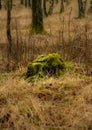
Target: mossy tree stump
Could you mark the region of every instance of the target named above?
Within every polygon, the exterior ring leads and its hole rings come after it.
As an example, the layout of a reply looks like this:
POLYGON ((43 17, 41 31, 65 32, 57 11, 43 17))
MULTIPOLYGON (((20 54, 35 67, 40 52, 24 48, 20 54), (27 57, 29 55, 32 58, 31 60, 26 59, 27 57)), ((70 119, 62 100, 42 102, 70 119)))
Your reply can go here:
POLYGON ((53 53, 54 54, 50 54, 46 56, 41 56, 43 57, 38 58, 32 62, 31 61, 28 65, 26 76, 26 78, 33 79, 38 78, 36 77, 41 78, 42 78, 46 76, 56 76, 56 77, 60 76, 61 72, 65 69, 65 65, 63 60, 61 58, 59 54, 53 53))

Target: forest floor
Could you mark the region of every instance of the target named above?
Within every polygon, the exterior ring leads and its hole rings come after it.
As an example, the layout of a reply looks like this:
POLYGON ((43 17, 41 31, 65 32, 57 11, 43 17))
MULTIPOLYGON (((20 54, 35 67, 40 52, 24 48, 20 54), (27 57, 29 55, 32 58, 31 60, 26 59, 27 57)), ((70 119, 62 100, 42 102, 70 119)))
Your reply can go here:
MULTIPOLYGON (((13 72, 7 73, 8 72, 1 73, 2 71, 0 69, 0 126, 0 130, 92 130, 92 75, 85 75, 85 70, 81 64, 77 64, 78 69, 78 73, 74 73, 72 69, 71 72, 66 72, 62 77, 58 78, 51 77, 51 78, 46 77, 41 80, 36 80, 33 82, 28 83, 25 79, 26 67, 19 66, 19 69, 13 72)), ((92 37, 91 32, 92 23, 91 19, 92 15, 87 15, 85 19, 76 19, 78 15, 77 12, 77 3, 73 0, 63 14, 59 14, 59 4, 54 7, 54 13, 50 16, 48 18, 44 17, 44 27, 47 33, 46 35, 31 36, 31 43, 32 47, 28 46, 33 50, 35 50, 31 52, 31 57, 33 56, 34 58, 41 54, 55 52, 59 51, 62 55, 61 47, 61 43, 63 39, 67 41, 71 38, 74 40, 75 34, 79 36, 83 34, 85 32, 82 28, 88 27, 88 31, 89 37, 92 37), (70 15, 69 14, 72 6, 72 11, 70 15), (69 21, 69 16, 71 17, 69 21), (62 37, 62 32, 64 34, 62 37), (75 30, 78 29, 78 31, 75 30), (57 43, 60 42, 60 44, 57 43)), ((29 8, 25 8, 18 3, 16 3, 20 1, 15 2, 14 8, 12 11, 12 22, 11 26, 12 32, 12 36, 15 38, 17 34, 16 33, 17 29, 20 37, 22 35, 25 41, 25 37, 28 33, 31 26, 31 11, 29 8)), ((2 60, 2 64, 0 61, 0 68, 4 68, 6 62, 4 56, 6 55, 5 49, 2 49, 7 45, 6 34, 6 12, 3 8, 0 12, 0 48, 2 48, 0 52, 0 59, 2 60)), ((67 55, 71 53, 72 59, 76 57, 80 58, 79 61, 82 57, 83 59, 82 54, 78 56, 79 52, 81 52, 80 48, 76 51, 71 50, 71 47, 68 53, 67 51, 67 55)), ((89 46, 87 54, 91 55, 91 48, 89 46)), ((72 65, 75 66, 73 59, 72 65)), ((30 44, 30 41, 27 40, 28 44, 30 44)), ((80 37, 76 40, 80 41, 80 37)), ((83 47, 79 43, 79 47, 83 47)), ((86 49, 83 48, 83 53, 86 49)), ((91 69, 92 72, 92 66, 90 63, 91 69)), ((69 64, 72 62, 68 60, 69 64)), ((20 53, 22 48, 19 49, 20 53)), ((70 44, 72 48, 72 46, 74 45, 70 44)), ((26 60, 26 55, 24 57, 26 60)), ((19 54, 17 49, 16 53, 17 52, 19 54)), ((64 47, 68 47, 65 45, 64 47)), ((74 46, 75 48, 78 46, 74 46)), ((65 52, 67 49, 65 48, 65 52)))
POLYGON ((0 75, 0 130, 92 130, 92 77, 90 77, 79 75, 72 75, 68 74, 68 73, 63 75, 62 78, 57 79, 52 77, 53 78, 46 78, 38 81, 27 83, 23 78, 24 73, 25 75, 25 70, 23 69, 15 72, 7 73, 0 75))

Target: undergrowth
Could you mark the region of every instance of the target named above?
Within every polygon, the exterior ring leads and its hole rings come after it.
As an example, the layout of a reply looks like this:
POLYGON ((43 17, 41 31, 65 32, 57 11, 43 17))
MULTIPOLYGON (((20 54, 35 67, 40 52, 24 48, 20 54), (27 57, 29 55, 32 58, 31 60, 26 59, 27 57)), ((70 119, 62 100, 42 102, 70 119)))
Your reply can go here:
POLYGON ((0 90, 0 130, 5 130, 3 129, 11 130, 9 129, 20 130, 30 130, 28 129, 35 130, 52 130, 50 129, 59 130, 86 130, 91 130, 92 118, 92 78, 90 77, 86 77, 86 79, 82 78, 80 78, 80 76, 68 73, 67 73, 60 78, 56 78, 52 77, 50 78, 46 77, 38 81, 36 80, 33 82, 28 83, 19 75, 18 70, 17 72, 9 74, 5 80, 5 77, 2 83, 1 81, 0 90))

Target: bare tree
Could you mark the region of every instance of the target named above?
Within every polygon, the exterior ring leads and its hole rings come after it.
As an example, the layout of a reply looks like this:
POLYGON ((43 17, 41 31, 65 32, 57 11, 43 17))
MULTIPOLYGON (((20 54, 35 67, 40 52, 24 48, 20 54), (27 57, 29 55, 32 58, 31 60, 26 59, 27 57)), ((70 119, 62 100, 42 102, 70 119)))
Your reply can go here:
POLYGON ((20 4, 24 4, 24 0, 20 0, 20 4))
POLYGON ((0 1, 0 8, 1 10, 2 6, 1 0, 0 1))
POLYGON ((54 0, 50 0, 50 7, 48 13, 50 16, 53 12, 54 4, 54 0))
POLYGON ((64 12, 64 0, 61 0, 60 12, 60 13, 64 12))
POLYGON ((7 6, 6 4, 7 10, 7 25, 6 29, 8 29, 6 31, 8 43, 8 63, 7 68, 9 71, 10 60, 12 49, 12 43, 11 30, 11 8, 12 10, 11 5, 12 3, 11 2, 13 1, 7 0, 7 6))
POLYGON ((92 0, 90 0, 90 6, 88 12, 92 13, 92 0))
POLYGON ((48 14, 46 8, 46 0, 43 0, 43 11, 46 17, 48 16, 48 14))

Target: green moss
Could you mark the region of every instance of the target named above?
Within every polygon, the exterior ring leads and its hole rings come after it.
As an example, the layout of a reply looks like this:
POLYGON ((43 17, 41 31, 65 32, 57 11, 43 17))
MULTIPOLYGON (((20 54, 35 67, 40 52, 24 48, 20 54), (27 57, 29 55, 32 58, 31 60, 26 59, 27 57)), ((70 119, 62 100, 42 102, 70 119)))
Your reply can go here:
POLYGON ((46 32, 42 26, 40 27, 41 26, 37 26, 33 25, 30 30, 30 33, 33 34, 46 34, 46 32))
POLYGON ((51 54, 50 54, 46 56, 40 56, 42 57, 35 59, 32 63, 31 61, 28 65, 26 76, 28 79, 28 80, 38 78, 43 78, 45 76, 56 76, 56 77, 60 76, 61 72, 65 69, 65 65, 63 60, 61 58, 59 54, 55 53, 51 54))
POLYGON ((70 72, 68 73, 76 75, 77 73, 76 68, 75 70, 74 64, 70 62, 66 62, 65 64, 66 68, 66 72, 70 72))
POLYGON ((2 81, 7 79, 8 75, 8 73, 4 73, 0 74, 0 86, 2 82, 2 81))

